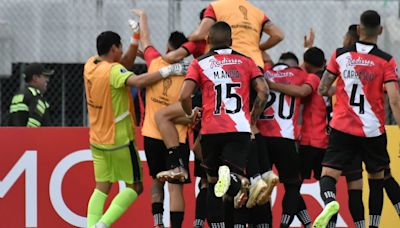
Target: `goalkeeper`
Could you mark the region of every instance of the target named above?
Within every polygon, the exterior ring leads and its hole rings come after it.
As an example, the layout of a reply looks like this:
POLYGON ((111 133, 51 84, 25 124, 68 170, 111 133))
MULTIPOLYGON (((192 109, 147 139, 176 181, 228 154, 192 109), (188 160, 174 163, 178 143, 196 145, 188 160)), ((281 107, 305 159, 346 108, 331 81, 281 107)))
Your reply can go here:
POLYGON ((143 190, 142 179, 142 169, 139 157, 134 145, 134 121, 133 105, 128 86, 137 87, 145 87, 162 80, 172 75, 183 75, 187 69, 179 63, 162 68, 158 71, 137 76, 125 68, 133 65, 137 50, 139 35, 139 25, 135 22, 130 20, 130 25, 134 33, 128 50, 123 56, 121 38, 118 34, 110 31, 102 32, 97 38, 97 48, 98 56, 91 57, 86 63, 84 69, 84 78, 88 112, 90 124, 90 143, 92 152, 96 186, 88 202, 87 221, 88 227, 104 228, 109 227, 125 212, 143 190), (119 192, 112 201, 108 209, 103 213, 104 204, 113 182, 124 181, 127 187, 119 192))

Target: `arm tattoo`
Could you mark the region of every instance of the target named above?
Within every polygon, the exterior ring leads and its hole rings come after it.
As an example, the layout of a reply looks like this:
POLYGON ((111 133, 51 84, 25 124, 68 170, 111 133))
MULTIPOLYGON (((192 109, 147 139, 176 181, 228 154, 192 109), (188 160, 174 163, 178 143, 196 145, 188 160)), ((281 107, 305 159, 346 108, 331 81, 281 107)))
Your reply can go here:
POLYGON ((327 96, 330 88, 335 80, 337 76, 327 71, 325 71, 323 76, 320 82, 318 89, 319 94, 325 96, 327 96))
POLYGON ((261 114, 264 110, 265 106, 267 102, 269 93, 264 94, 265 98, 261 100, 259 96, 257 96, 254 102, 253 107, 251 114, 251 123, 254 124, 256 124, 255 123, 261 114))

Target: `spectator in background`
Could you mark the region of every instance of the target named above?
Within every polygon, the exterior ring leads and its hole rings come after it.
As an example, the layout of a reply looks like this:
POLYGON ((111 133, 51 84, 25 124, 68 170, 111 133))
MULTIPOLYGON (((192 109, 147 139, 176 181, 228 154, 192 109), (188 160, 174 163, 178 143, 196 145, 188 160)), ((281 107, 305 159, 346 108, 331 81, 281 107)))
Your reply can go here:
POLYGON ((10 106, 9 113, 8 126, 19 126, 32 127, 49 126, 50 124, 49 108, 50 106, 43 96, 47 89, 49 78, 55 71, 46 69, 40 63, 32 63, 25 68, 24 75, 24 79, 27 84, 24 89, 15 94, 12 99, 10 106))

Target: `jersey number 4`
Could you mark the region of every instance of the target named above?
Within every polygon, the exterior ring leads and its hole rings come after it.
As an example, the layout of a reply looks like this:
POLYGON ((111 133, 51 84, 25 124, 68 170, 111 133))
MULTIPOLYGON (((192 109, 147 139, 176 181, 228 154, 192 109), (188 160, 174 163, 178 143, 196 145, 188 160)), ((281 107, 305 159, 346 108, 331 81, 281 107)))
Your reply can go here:
MULTIPOLYGON (((293 117, 295 106, 295 98, 291 96, 288 96, 283 93, 277 92, 271 92, 269 98, 269 99, 266 104, 264 110, 266 110, 273 105, 276 100, 277 96, 279 96, 278 105, 278 110, 277 110, 273 111, 275 112, 277 111, 278 115, 281 119, 290 119, 293 117), (285 98, 286 96, 290 98, 289 110, 284 110, 285 104, 285 98), (284 113, 285 111, 287 114, 286 116, 284 113)), ((274 119, 274 114, 268 115, 263 113, 262 115, 261 113, 260 119, 274 119)))
POLYGON ((358 84, 353 84, 352 91, 351 90, 350 105, 353 106, 358 106, 359 108, 359 114, 364 114, 364 95, 362 94, 357 94, 358 84), (359 95, 359 101, 358 104, 355 100, 356 95, 359 95))
POLYGON ((235 99, 236 103, 236 105, 234 109, 227 109, 226 104, 225 105, 225 112, 228 114, 234 114, 240 111, 242 106, 242 100, 240 96, 236 93, 235 92, 234 88, 240 88, 240 83, 229 83, 225 84, 219 84, 213 87, 216 93, 215 109, 214 114, 215 115, 220 115, 221 113, 222 100, 231 99, 235 99), (225 92, 225 94, 222 93, 225 92))

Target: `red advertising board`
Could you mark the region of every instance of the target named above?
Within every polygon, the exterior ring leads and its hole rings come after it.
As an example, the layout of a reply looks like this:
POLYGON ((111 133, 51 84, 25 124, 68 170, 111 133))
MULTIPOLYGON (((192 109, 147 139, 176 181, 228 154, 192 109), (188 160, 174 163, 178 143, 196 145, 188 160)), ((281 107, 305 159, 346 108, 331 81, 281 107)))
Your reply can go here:
MULTIPOLYGON (((0 136, 2 144, 0 166, 0 210, 1 218, 0 227, 81 227, 85 226, 86 205, 94 187, 94 178, 90 152, 88 145, 88 128, 0 128, 0 136)), ((144 160, 144 192, 134 203, 123 217, 113 227, 152 227, 152 220, 150 198, 150 187, 151 181, 146 163, 144 160)), ((308 210, 312 219, 321 211, 322 200, 320 199, 318 182, 310 181, 303 185, 301 191, 306 201, 308 210)), ((352 227, 352 220, 347 205, 347 190, 344 179, 341 179, 337 186, 337 195, 341 206, 338 227, 352 227)), ((195 205, 195 184, 185 185, 185 196, 186 204, 185 219, 183 227, 192 227, 195 205)), ((279 227, 281 208, 281 203, 284 191, 280 184, 273 194, 273 205, 274 227, 279 227)), ((111 197, 118 191, 118 184, 112 190, 111 197)), ((139 150, 143 150, 140 136, 138 137, 139 150)), ((292 225, 300 228, 300 223, 296 220, 292 225)), ((166 202, 164 211, 168 212, 168 202, 166 202)))

